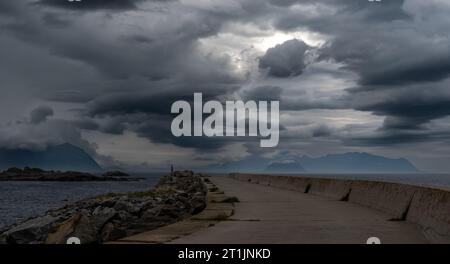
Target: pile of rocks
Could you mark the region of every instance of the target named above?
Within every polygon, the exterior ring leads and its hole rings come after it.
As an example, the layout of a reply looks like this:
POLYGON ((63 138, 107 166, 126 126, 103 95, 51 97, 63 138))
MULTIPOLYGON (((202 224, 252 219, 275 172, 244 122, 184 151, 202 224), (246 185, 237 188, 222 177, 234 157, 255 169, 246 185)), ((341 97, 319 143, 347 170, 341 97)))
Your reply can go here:
POLYGON ((0 244, 64 244, 69 237, 78 237, 83 244, 94 243, 100 243, 117 239, 144 231, 151 230, 164 225, 170 224, 202 211, 206 206, 207 187, 200 176, 189 171, 171 173, 163 177, 155 188, 147 192, 142 192, 123 194, 108 194, 83 200, 56 210, 49 211, 43 216, 30 219, 9 228, 0 234, 0 244))

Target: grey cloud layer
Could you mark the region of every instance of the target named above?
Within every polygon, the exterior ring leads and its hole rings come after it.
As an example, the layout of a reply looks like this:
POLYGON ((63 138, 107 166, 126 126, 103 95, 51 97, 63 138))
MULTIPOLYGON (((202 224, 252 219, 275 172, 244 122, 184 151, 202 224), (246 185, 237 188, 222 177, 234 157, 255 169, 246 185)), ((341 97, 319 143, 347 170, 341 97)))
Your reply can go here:
POLYGON ((68 9, 75 10, 91 10, 106 9, 119 10, 136 9, 136 2, 146 1, 144 0, 83 0, 79 2, 71 2, 64 0, 39 0, 41 4, 50 6, 55 7, 68 9))
MULTIPOLYGON (((301 27, 333 35, 333 39, 320 49, 320 59, 332 60, 343 64, 346 68, 359 74, 359 86, 348 90, 349 95, 344 98, 345 104, 358 111, 368 111, 385 118, 383 125, 372 135, 362 138, 356 138, 347 142, 361 142, 375 146, 381 143, 392 144, 442 139, 448 131, 435 131, 427 125, 430 121, 449 115, 448 79, 450 75, 450 45, 447 32, 437 30, 430 21, 439 26, 448 22, 444 11, 436 13, 424 22, 422 14, 411 13, 415 5, 420 5, 420 1, 407 1, 397 0, 376 6, 365 1, 329 1, 336 7, 334 16, 309 19, 288 16, 277 21, 277 25, 281 28, 290 30, 301 27)), ((442 4, 443 10, 449 10, 445 3, 433 2, 437 11, 437 5, 442 4)))
MULTIPOLYGON (((309 110, 343 110, 368 112, 385 119, 380 126, 364 135, 353 135, 351 130, 343 132, 333 124, 318 123, 305 126, 301 132, 295 125, 285 127, 281 137, 302 141, 304 135, 315 138, 328 137, 345 145, 372 146, 415 142, 443 140, 450 131, 431 122, 450 115, 449 80, 450 76, 449 5, 441 1, 394 0, 378 3, 356 0, 241 0, 217 2, 214 6, 206 1, 199 2, 126 0, 122 1, 85 0, 78 7, 66 1, 41 0, 37 6, 35 1, 1 1, 0 6, 0 54, 4 60, 0 64, 0 75, 8 92, 20 95, 11 98, 36 99, 64 104, 74 104, 81 109, 71 125, 83 130, 119 135, 128 130, 158 143, 170 143, 182 147, 214 150, 232 142, 228 139, 190 138, 181 139, 172 137, 169 132, 171 117, 169 111, 171 103, 178 99, 191 100, 193 92, 203 92, 205 100, 229 98, 238 95, 247 100, 281 100, 281 108, 295 117, 309 110), (225 28, 229 33, 250 38, 263 32, 276 31, 295 35, 292 39, 270 48, 254 61, 256 72, 245 72, 236 65, 233 56, 205 49, 205 42, 220 35, 225 28), (295 85, 308 75, 325 76, 329 79, 340 80, 336 73, 318 70, 314 66, 324 61, 356 75, 355 82, 339 95, 333 94, 317 97, 318 91, 309 91, 295 85), (325 36, 325 44, 312 47, 294 34, 299 31, 325 36), (256 31, 239 29, 250 25, 256 31), (427 9, 434 11, 432 16, 424 13, 427 9), (236 23, 235 28, 225 26, 236 23)), ((32 112, 31 123, 41 126, 51 122, 52 111, 42 108, 32 112)), ((238 45, 231 38, 220 44, 238 45)), ((232 141, 244 142, 245 138, 232 141)))

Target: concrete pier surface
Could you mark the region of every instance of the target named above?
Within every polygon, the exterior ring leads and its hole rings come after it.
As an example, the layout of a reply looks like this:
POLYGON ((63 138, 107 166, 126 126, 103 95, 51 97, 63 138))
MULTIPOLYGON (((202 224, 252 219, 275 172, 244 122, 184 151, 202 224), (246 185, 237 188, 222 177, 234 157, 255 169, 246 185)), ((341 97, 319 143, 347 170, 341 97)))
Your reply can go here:
POLYGON ((296 243, 318 244, 329 243, 348 243, 365 244, 369 237, 378 237, 382 243, 428 243, 419 225, 406 221, 393 221, 392 216, 387 213, 354 203, 336 200, 337 199, 292 190, 288 190, 262 184, 256 184, 227 177, 211 177, 211 181, 215 184, 229 196, 236 196, 241 201, 235 204, 234 213, 231 217, 210 227, 201 229, 188 235, 174 239, 169 243, 184 243, 188 244, 205 243, 283 244, 296 243))

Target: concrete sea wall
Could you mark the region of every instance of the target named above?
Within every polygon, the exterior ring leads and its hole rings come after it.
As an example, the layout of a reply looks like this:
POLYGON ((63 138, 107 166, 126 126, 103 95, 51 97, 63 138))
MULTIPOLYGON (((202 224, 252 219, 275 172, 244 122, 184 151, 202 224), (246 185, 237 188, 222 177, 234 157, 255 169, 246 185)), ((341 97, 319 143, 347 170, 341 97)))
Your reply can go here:
POLYGON ((351 180, 329 179, 286 176, 278 176, 259 174, 247 174, 231 173, 230 177, 242 181, 311 194, 322 196, 337 200, 346 201, 382 211, 391 216, 388 220, 397 221, 407 221, 418 224, 422 229, 425 236, 431 243, 450 243, 450 192, 443 190, 404 184, 383 182, 351 180))

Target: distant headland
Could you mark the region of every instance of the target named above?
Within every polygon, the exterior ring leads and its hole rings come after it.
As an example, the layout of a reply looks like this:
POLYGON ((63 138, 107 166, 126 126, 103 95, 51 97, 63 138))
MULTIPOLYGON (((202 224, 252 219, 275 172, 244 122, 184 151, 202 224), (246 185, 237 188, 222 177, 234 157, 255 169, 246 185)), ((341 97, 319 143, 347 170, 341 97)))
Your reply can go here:
POLYGON ((73 181, 73 182, 77 181, 136 181, 143 180, 143 178, 139 178, 131 177, 127 174, 119 171, 107 172, 101 176, 98 176, 88 173, 73 171, 46 171, 42 169, 38 168, 34 168, 26 167, 22 169, 14 167, 1 172, 0 173, 0 181, 64 181, 68 182, 73 181))

